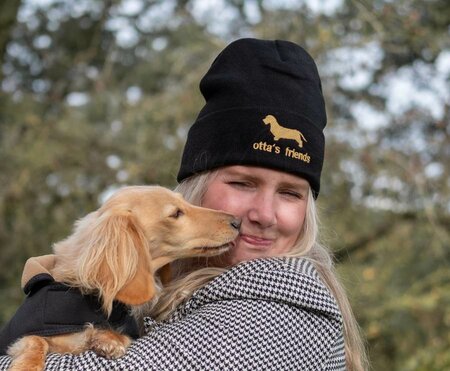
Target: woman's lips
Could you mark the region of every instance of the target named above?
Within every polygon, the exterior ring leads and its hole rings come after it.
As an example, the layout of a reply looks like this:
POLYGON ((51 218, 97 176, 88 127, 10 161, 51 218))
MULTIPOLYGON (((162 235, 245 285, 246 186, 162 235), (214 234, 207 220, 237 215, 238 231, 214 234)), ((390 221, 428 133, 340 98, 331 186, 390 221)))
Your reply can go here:
POLYGON ((273 242, 273 239, 268 239, 246 234, 240 234, 238 238, 247 244, 254 248, 263 249, 269 249, 273 242))

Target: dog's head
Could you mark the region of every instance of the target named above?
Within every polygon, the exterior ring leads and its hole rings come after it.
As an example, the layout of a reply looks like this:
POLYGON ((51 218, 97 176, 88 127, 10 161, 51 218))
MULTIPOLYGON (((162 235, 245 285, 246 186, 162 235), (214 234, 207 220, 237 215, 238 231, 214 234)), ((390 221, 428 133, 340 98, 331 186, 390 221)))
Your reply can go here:
POLYGON ((270 125, 277 120, 275 118, 273 115, 267 115, 263 120, 264 124, 266 125, 270 125))
POLYGON ((194 206, 185 201, 182 196, 165 188, 153 186, 135 186, 123 188, 115 193, 104 205, 77 222, 74 233, 65 240, 55 245, 54 249, 59 259, 59 276, 86 291, 97 291, 102 299, 105 311, 110 312, 114 299, 130 305, 139 305, 148 301, 155 295, 154 268, 153 261, 158 260, 167 263, 176 259, 197 256, 213 256, 228 250, 228 244, 237 237, 240 222, 231 215, 221 212, 194 206))

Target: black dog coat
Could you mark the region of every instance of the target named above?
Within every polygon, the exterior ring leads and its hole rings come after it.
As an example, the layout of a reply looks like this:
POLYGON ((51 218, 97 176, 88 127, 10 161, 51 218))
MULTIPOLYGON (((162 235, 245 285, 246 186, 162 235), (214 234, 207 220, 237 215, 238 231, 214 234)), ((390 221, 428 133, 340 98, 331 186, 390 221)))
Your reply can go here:
POLYGON ((137 324, 126 306, 119 302, 114 302, 112 312, 108 319, 103 311, 97 297, 93 295, 83 295, 79 290, 55 281, 49 273, 39 273, 30 279, 24 287, 24 291, 27 296, 12 318, 0 331, 0 355, 6 354, 7 348, 16 340, 25 335, 51 336, 82 331, 87 323, 92 323, 97 327, 104 328, 121 329, 123 333, 135 338, 139 337, 137 324))

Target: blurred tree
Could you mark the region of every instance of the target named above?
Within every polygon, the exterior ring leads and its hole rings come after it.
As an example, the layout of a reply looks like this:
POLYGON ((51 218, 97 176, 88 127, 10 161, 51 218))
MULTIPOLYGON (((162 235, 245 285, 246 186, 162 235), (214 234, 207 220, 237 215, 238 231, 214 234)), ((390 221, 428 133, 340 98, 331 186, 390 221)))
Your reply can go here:
POLYGON ((202 103, 197 84, 218 51, 228 42, 242 36, 288 39, 303 45, 316 58, 323 82, 329 118, 327 152, 319 201, 327 243, 335 250, 339 269, 350 292, 355 311, 367 336, 374 369, 419 370, 444 370, 449 368, 450 276, 448 265, 450 252, 449 111, 450 42, 448 38, 450 3, 444 0, 412 1, 363 0, 331 1, 215 1, 67 0, 33 1, 4 1, 0 7, 0 43, 2 63, 0 130, 0 264, 5 268, 0 273, 0 323, 9 317, 23 297, 18 286, 22 266, 27 257, 51 252, 51 244, 67 236, 75 220, 96 208, 109 193, 123 184, 151 184, 174 185, 178 162, 187 131, 202 103))
POLYGON ((16 22, 17 13, 20 6, 21 2, 20 0, 15 0, 11 1, 5 1, 0 4, 0 53, 2 60, 5 53, 7 44, 10 39, 11 31, 16 22))

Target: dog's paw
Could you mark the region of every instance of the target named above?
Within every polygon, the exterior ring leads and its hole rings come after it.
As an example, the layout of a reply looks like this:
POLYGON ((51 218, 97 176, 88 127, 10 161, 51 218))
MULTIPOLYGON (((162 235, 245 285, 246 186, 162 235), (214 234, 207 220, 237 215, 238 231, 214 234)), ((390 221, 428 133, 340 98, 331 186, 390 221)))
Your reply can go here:
POLYGON ((89 344, 89 349, 95 352, 95 353, 108 359, 113 359, 122 357, 125 354, 128 347, 131 343, 131 339, 127 336, 112 331, 106 330, 96 330, 91 336, 89 344))

